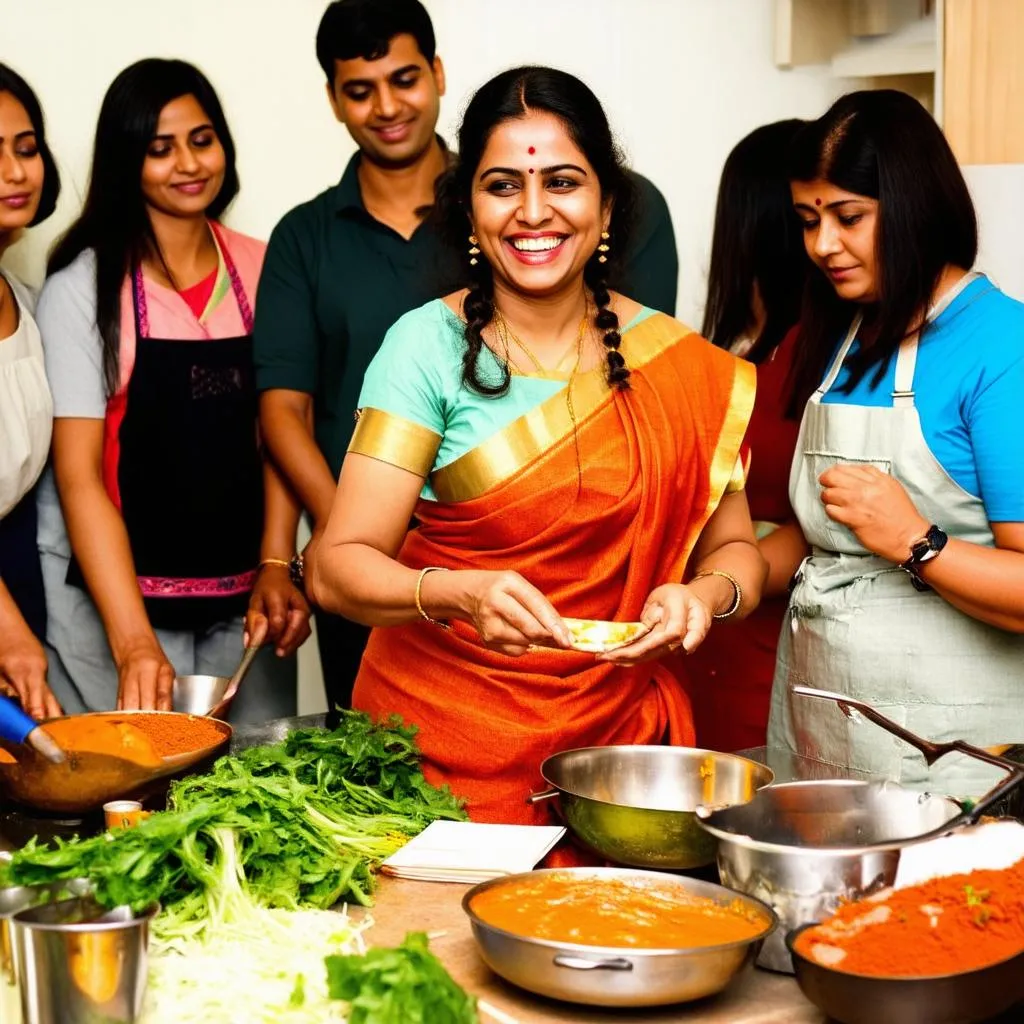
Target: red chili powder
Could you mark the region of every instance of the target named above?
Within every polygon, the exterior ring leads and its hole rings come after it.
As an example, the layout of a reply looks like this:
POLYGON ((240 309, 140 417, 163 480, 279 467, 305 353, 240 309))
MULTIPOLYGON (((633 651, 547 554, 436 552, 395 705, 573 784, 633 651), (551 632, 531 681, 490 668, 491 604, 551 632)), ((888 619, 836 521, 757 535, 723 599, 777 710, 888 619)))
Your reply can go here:
POLYGON ((940 878, 889 893, 884 899, 865 899, 845 905, 826 921, 801 933, 795 944, 797 951, 806 958, 836 970, 854 974, 909 978, 951 974, 982 968, 1024 952, 1024 859, 1007 870, 982 870, 940 878))
POLYGON ((145 734, 159 757, 174 755, 215 745, 225 737, 221 729, 212 719, 198 716, 141 713, 125 715, 125 721, 145 734))

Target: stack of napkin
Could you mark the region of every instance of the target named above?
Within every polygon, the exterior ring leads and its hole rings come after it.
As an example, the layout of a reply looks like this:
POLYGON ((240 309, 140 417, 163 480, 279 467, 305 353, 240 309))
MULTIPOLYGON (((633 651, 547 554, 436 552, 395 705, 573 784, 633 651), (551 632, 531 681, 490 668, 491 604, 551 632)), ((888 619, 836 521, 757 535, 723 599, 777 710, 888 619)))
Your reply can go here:
POLYGON ((497 877, 531 870, 565 834, 565 828, 555 826, 506 825, 465 822, 435 821, 403 847, 384 861, 380 870, 385 874, 415 880, 475 883, 497 877))

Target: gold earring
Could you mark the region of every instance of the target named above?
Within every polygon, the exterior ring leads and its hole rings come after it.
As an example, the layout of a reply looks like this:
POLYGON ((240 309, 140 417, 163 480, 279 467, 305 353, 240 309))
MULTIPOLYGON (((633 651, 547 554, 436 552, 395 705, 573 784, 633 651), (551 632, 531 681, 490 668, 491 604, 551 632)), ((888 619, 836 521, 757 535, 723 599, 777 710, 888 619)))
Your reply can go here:
POLYGON ((478 261, 476 257, 480 255, 479 240, 475 234, 471 234, 468 240, 471 246, 469 250, 470 259, 469 262, 471 266, 477 265, 478 261))
POLYGON ((601 234, 602 243, 598 245, 598 252, 602 255, 599 255, 598 260, 601 264, 607 262, 607 254, 610 250, 610 246, 607 244, 610 237, 609 233, 604 230, 601 234))

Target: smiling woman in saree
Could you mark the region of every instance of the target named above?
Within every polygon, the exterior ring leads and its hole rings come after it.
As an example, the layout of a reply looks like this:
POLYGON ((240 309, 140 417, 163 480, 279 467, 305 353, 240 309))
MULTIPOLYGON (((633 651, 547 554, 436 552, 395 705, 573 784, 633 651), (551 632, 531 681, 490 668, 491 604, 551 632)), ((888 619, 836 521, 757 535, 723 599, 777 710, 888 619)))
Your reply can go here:
POLYGON ((353 705, 381 718, 394 712, 422 727, 419 738, 433 782, 449 782, 477 821, 540 822, 548 813, 523 801, 540 782, 540 761, 555 751, 589 745, 693 741, 691 715, 677 676, 677 653, 699 645, 715 616, 742 616, 756 606, 764 574, 744 496, 739 452, 754 396, 754 370, 675 321, 606 288, 607 259, 623 246, 633 198, 600 104, 583 82, 550 68, 520 68, 501 74, 482 88, 468 107, 459 137, 461 160, 442 187, 438 212, 467 250, 467 289, 413 310, 392 328, 365 379, 358 425, 341 474, 335 507, 312 561, 313 598, 325 608, 382 628, 374 629, 356 683, 353 705), (596 656, 572 651, 564 616, 647 623, 650 632, 616 651, 596 656), (414 510, 419 526, 405 535, 414 510))

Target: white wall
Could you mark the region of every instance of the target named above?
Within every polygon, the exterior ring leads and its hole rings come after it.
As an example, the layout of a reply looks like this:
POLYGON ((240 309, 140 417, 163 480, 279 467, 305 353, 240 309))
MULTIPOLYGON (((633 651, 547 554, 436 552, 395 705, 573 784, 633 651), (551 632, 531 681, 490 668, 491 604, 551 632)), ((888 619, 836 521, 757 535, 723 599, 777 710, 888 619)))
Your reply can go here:
MULTIPOLYGON (((522 62, 548 63, 579 74, 597 91, 634 166, 655 181, 667 196, 675 224, 680 256, 680 316, 691 321, 699 318, 717 178, 727 150, 746 132, 765 121, 820 113, 841 87, 819 68, 780 72, 771 62, 772 0, 514 0, 428 0, 450 86, 442 111, 442 133, 451 138, 471 91, 496 71, 522 62)), ((180 56, 199 64, 212 79, 223 100, 238 145, 242 191, 228 218, 238 228, 264 238, 285 210, 336 180, 353 146, 328 109, 313 44, 323 0, 25 0, 0 0, 0 58, 24 73, 42 98, 52 142, 64 173, 65 194, 58 214, 11 253, 13 264, 38 282, 47 245, 71 216, 85 187, 95 117, 104 91, 118 70, 142 56, 180 56)))
MULTIPOLYGON (((656 182, 667 197, 674 221, 680 258, 679 316, 693 323, 700 318, 717 179, 726 154, 740 137, 757 125, 780 118, 817 116, 843 87, 819 68, 780 72, 772 63, 772 0, 427 0, 448 74, 449 91, 442 112, 442 132, 451 139, 462 108, 475 87, 502 68, 525 62, 553 64, 582 76, 605 102, 611 121, 634 166, 656 182)), ((329 112, 314 51, 315 30, 325 3, 313 0, 0 0, 0 58, 20 71, 39 93, 47 116, 49 135, 63 173, 65 190, 57 215, 12 250, 13 269, 38 284, 48 244, 74 214, 85 186, 96 114, 104 91, 120 68, 144 56, 179 56, 200 65, 221 94, 238 147, 242 191, 228 218, 233 227, 265 238, 283 212, 337 180, 353 145, 329 112)), ((303 662, 303 707, 309 710, 318 700, 314 651, 308 645, 303 662)))

